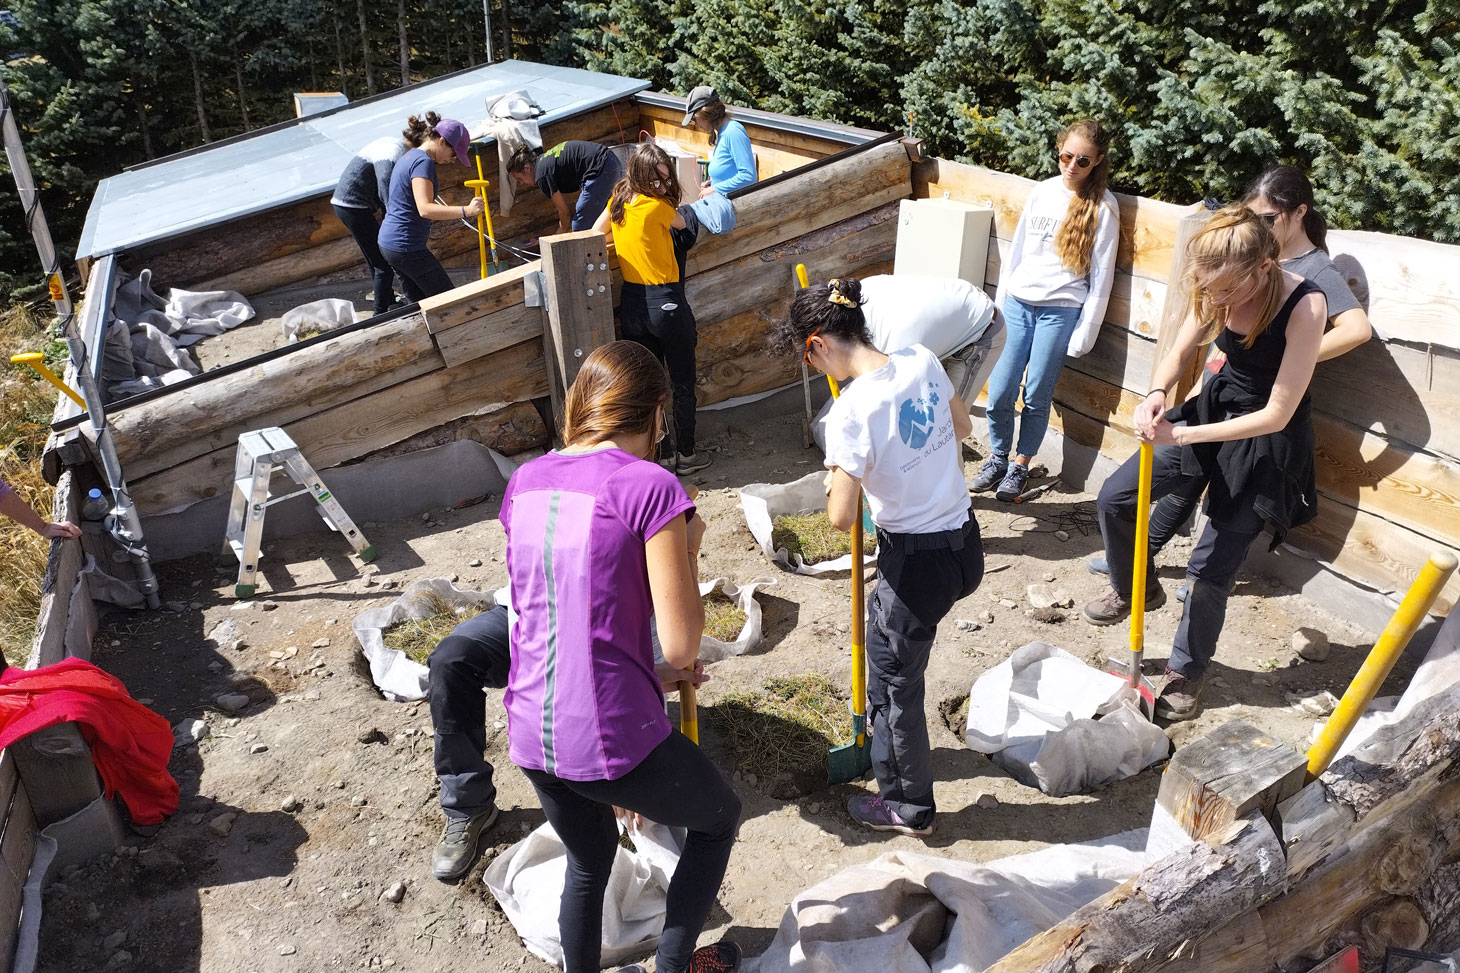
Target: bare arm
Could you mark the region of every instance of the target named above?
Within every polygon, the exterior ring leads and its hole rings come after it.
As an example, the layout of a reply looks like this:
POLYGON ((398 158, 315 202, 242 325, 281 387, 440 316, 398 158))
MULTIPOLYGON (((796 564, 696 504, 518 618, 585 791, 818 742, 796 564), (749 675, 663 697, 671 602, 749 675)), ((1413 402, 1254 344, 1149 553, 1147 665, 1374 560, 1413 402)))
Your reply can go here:
POLYGON ((835 528, 848 533, 860 521, 860 502, 861 494, 860 479, 852 476, 840 467, 833 467, 830 476, 830 487, 828 492, 827 511, 829 519, 835 528))
POLYGON ((80 529, 75 525, 68 522, 60 523, 48 523, 17 493, 12 492, 0 499, 0 512, 25 527, 46 538, 74 538, 80 536, 80 529))
POLYGON ((660 646, 666 662, 678 669, 694 669, 704 625, 704 610, 698 587, 698 547, 704 531, 704 521, 696 514, 687 525, 684 517, 676 516, 648 540, 645 545, 649 582, 660 646))
POLYGON ((969 411, 966 405, 959 395, 954 392, 950 404, 952 411, 952 418, 955 434, 955 441, 960 443, 972 434, 973 426, 969 411))
POLYGON ((1147 439, 1153 438, 1167 408, 1168 396, 1166 390, 1174 386, 1199 345, 1202 330, 1194 314, 1189 311, 1180 327, 1175 341, 1165 357, 1159 363, 1152 380, 1152 389, 1136 408, 1134 414, 1134 424, 1139 435, 1147 439))
POLYGON ((430 179, 420 176, 412 178, 412 192, 418 213, 423 218, 435 221, 451 220, 463 218, 474 218, 484 211, 484 203, 480 197, 474 197, 470 203, 463 206, 440 204, 434 202, 434 189, 430 179))
POLYGON ((1330 319, 1333 327, 1324 333, 1319 346, 1317 361, 1322 362, 1342 355, 1366 343, 1372 336, 1372 326, 1363 308, 1352 308, 1330 319))
POLYGON ((1202 425, 1179 427, 1164 426, 1171 434, 1170 441, 1178 445, 1208 442, 1221 442, 1251 438, 1276 432, 1286 427, 1308 388, 1316 362, 1326 315, 1326 302, 1321 293, 1316 291, 1302 298, 1292 312, 1287 328, 1286 348, 1267 404, 1257 411, 1231 419, 1202 425))
POLYGON ((558 217, 558 233, 566 233, 571 231, 572 218, 564 195, 559 191, 552 194, 551 199, 557 211, 558 217))
POLYGON ((611 207, 605 207, 604 211, 598 216, 593 225, 592 229, 603 234, 611 239, 610 224, 610 211, 611 207))
POLYGON ((676 229, 685 229, 687 224, 683 216, 676 207, 674 214, 674 216, 670 223, 671 228, 676 229))

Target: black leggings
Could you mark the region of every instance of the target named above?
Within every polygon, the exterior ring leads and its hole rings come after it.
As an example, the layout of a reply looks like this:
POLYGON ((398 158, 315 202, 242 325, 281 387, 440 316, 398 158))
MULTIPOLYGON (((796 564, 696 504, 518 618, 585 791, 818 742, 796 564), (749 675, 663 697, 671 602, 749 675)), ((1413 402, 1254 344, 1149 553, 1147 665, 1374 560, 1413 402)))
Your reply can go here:
POLYGON ((696 398, 695 394, 697 326, 686 298, 682 282, 648 285, 625 282, 622 287, 619 308, 623 338, 642 344, 667 366, 673 394, 673 427, 668 434, 678 452, 688 456, 695 452, 696 398))
POLYGON ((664 826, 688 828, 688 837, 668 890, 664 931, 655 957, 658 973, 684 973, 725 873, 742 807, 726 779, 697 746, 675 730, 627 775, 615 780, 569 781, 539 770, 523 769, 536 791, 546 816, 567 850, 567 869, 559 919, 565 973, 597 973, 600 967, 603 898, 617 849, 618 828, 611 806, 622 806, 664 826))
POLYGON ((425 298, 451 290, 454 286, 448 274, 439 261, 429 250, 424 248, 407 252, 401 252, 382 247, 381 252, 389 264, 401 278, 407 302, 417 303, 425 298))

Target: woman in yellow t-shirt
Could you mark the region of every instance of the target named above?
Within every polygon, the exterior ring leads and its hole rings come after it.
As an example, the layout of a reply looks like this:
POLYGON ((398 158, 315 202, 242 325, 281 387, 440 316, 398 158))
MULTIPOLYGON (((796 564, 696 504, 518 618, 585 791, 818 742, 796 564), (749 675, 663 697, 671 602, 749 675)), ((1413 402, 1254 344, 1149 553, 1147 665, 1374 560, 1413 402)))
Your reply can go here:
POLYGON ((667 368, 673 391, 673 448, 664 459, 667 466, 680 476, 707 468, 711 458, 695 452, 695 372, 696 324, 685 295, 681 270, 670 229, 685 229, 685 219, 675 208, 682 191, 669 155, 657 145, 647 141, 637 146, 629 161, 626 176, 615 185, 608 207, 593 227, 609 236, 615 248, 623 278, 619 310, 623 337, 646 346, 667 368))

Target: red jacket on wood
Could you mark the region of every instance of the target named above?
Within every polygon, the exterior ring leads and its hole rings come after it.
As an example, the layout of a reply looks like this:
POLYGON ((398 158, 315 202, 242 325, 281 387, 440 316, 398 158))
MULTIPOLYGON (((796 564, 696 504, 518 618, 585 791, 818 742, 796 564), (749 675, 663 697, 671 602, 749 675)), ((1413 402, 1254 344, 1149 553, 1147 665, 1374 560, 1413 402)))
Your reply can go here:
POLYGON ((102 779, 107 798, 120 794, 134 823, 145 825, 157 824, 178 808, 178 785, 167 769, 174 740, 168 721, 131 698, 124 685, 116 678, 81 659, 69 658, 57 664, 34 670, 7 668, 0 676, 0 749, 36 731, 63 722, 76 722, 91 748, 93 761, 102 779))

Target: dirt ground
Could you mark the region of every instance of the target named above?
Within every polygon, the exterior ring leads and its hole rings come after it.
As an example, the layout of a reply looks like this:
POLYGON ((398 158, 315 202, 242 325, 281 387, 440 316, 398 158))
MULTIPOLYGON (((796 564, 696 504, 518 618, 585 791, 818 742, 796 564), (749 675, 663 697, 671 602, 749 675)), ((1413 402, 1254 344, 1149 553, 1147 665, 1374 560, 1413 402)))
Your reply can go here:
MULTIPOLYGON (((65 876, 46 893, 40 969, 49 973, 115 968, 143 971, 458 970, 550 969, 526 951, 480 880, 485 863, 544 820, 529 784, 508 761, 500 692, 488 692, 489 747, 503 812, 476 867, 456 886, 433 880, 428 861, 443 822, 436 800, 428 706, 386 702, 372 687, 349 623, 358 612, 386 603, 417 577, 456 576, 461 587, 493 588, 505 582, 497 500, 366 528, 381 560, 361 571, 339 539, 316 533, 266 547, 265 584, 255 601, 235 602, 230 573, 205 557, 160 566, 163 594, 175 609, 151 614, 113 613, 96 636, 96 660, 171 722, 205 719, 212 733, 197 746, 175 750, 171 767, 182 787, 182 809, 154 836, 65 876), (252 702, 234 717, 213 702, 226 692, 245 692, 252 702), (393 904, 382 893, 404 882, 404 900, 393 904)), ((1016 782, 963 743, 941 714, 958 709, 975 677, 1027 641, 1046 640, 1100 663, 1127 648, 1125 627, 1097 629, 1077 620, 1078 606, 1103 590, 1083 561, 1100 546, 1090 496, 1057 489, 1019 508, 977 498, 989 572, 981 588, 955 607, 942 627, 928 674, 928 707, 940 813, 937 833, 927 842, 855 828, 843 805, 858 786, 828 786, 792 801, 772 796, 777 782, 735 778, 745 818, 704 942, 733 935, 754 955, 766 948, 792 895, 837 871, 898 848, 979 861, 1115 833, 1148 823, 1161 766, 1089 795, 1054 800, 1016 782), (1044 624, 1027 617, 1030 584, 1051 584, 1075 600, 1067 622, 1044 624)), ((817 467, 820 454, 802 449, 798 416, 748 422, 718 412, 704 416, 702 442, 716 453, 715 465, 695 477, 708 526, 701 576, 777 580, 762 598, 766 638, 749 655, 714 664, 701 706, 729 688, 758 685, 771 676, 815 671, 848 685, 848 582, 787 575, 767 562, 744 526, 736 490, 749 482, 787 482, 817 467)), ((1243 574, 1237 584, 1200 719, 1168 731, 1178 746, 1236 716, 1252 721, 1293 746, 1305 748, 1315 719, 1294 706, 1287 694, 1341 693, 1373 638, 1274 584, 1243 574), (1332 641, 1332 656, 1322 664, 1297 661, 1289 640, 1300 625, 1322 629, 1332 641)), ((1148 618, 1148 657, 1163 657, 1179 616, 1174 598, 1148 618)), ((1162 554, 1161 581, 1174 596, 1189 545, 1183 541, 1162 554)), ((723 743, 704 730, 703 746, 729 771, 723 743)), ((1413 669, 1406 661, 1385 689, 1392 692, 1413 669)))

